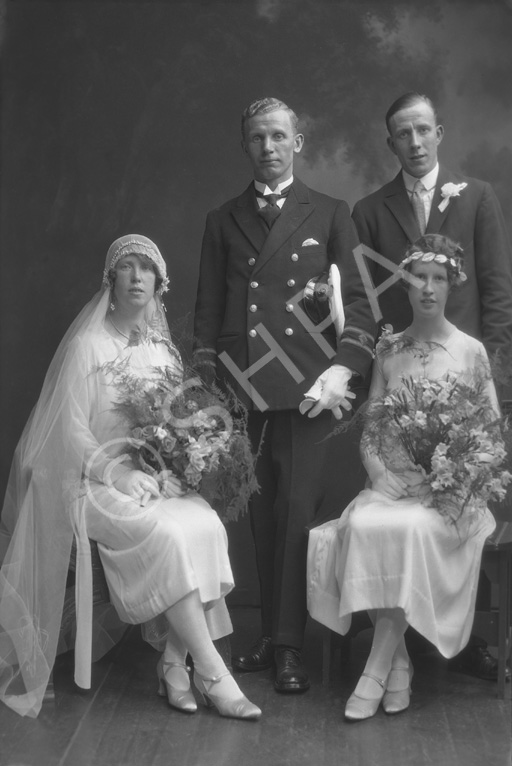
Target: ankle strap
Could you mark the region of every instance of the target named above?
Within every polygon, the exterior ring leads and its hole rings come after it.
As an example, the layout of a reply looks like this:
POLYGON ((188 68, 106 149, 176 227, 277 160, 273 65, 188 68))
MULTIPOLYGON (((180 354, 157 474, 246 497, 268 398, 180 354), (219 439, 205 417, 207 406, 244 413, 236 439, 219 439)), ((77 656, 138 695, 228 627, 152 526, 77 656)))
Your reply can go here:
POLYGON ((363 672, 361 675, 365 677, 367 677, 373 680, 384 689, 385 687, 385 681, 379 678, 372 674, 363 672))
POLYGON ((162 668, 171 667, 179 667, 185 669, 189 674, 191 670, 191 668, 185 664, 184 663, 171 661, 167 661, 162 658, 161 661, 162 668))
POLYGON ((213 685, 219 682, 222 678, 227 676, 231 676, 230 670, 226 670, 226 671, 217 676, 215 676, 211 678, 207 678, 203 677, 198 674, 201 679, 202 679, 203 683, 208 683, 212 685, 213 685))

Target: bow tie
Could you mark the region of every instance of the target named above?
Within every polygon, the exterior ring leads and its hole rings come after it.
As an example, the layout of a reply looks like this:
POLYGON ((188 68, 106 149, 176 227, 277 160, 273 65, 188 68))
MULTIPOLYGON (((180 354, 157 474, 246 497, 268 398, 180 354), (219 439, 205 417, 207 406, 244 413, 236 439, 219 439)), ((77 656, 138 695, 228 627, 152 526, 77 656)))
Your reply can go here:
POLYGON ((280 195, 273 193, 265 195, 255 188, 256 196, 265 200, 267 204, 259 209, 258 212, 259 216, 264 220, 268 228, 270 229, 277 218, 281 213, 281 209, 277 202, 280 199, 287 197, 291 185, 287 186, 280 195))
POLYGON ((275 205, 279 199, 285 198, 288 196, 291 186, 290 185, 284 189, 280 194, 272 193, 265 195, 259 190, 255 189, 256 196, 267 201, 268 204, 275 205))

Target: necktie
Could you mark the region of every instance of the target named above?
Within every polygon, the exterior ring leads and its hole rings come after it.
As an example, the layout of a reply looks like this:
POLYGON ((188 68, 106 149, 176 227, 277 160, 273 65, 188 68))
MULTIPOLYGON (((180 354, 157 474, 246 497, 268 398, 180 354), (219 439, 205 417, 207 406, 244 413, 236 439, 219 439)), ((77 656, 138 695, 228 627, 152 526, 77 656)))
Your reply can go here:
POLYGON ((256 190, 256 196, 263 199, 268 203, 263 207, 259 208, 258 213, 263 219, 270 230, 276 218, 281 214, 281 209, 277 202, 278 200, 287 196, 290 187, 288 187, 280 194, 270 194, 264 195, 260 192, 256 190))
POLYGON ((421 235, 424 235, 426 228, 426 218, 425 209, 422 196, 422 192, 426 189, 425 188, 420 180, 417 180, 414 187, 411 197, 412 204, 421 235))

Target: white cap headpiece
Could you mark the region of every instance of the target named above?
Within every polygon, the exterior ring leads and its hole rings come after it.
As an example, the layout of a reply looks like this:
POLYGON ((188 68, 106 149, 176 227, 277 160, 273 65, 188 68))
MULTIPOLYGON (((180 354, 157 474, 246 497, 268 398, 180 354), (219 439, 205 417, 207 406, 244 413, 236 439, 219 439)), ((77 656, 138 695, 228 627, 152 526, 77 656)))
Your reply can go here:
POLYGON ((109 271, 113 269, 121 258, 129 254, 134 254, 143 255, 147 257, 153 262, 162 281, 157 293, 161 295, 168 290, 169 279, 167 276, 166 264, 157 246, 148 238, 142 235, 134 234, 130 234, 121 237, 115 240, 110 247, 107 253, 103 275, 103 285, 108 289, 111 285, 109 279, 109 271))

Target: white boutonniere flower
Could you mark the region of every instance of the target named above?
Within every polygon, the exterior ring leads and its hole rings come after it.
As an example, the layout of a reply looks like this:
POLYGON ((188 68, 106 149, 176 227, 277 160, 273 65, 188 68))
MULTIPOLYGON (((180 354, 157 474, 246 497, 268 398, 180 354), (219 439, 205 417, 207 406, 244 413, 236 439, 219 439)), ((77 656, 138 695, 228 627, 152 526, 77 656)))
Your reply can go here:
POLYGON ((443 185, 441 189, 441 194, 443 198, 441 202, 438 206, 439 211, 442 212, 446 209, 452 197, 459 196, 461 191, 467 186, 467 183, 454 184, 450 182, 443 185))

